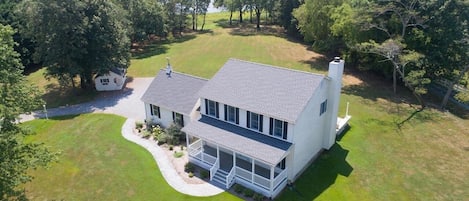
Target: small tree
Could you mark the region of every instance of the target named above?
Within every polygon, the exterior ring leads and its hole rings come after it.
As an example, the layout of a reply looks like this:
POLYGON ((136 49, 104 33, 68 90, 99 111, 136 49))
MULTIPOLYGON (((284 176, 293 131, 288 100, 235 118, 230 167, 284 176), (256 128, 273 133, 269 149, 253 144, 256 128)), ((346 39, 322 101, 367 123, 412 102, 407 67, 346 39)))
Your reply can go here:
POLYGON ((180 126, 176 124, 173 124, 166 129, 166 133, 167 133, 170 139, 169 138, 168 143, 173 144, 179 144, 179 142, 185 140, 185 133, 181 131, 181 126, 180 126))

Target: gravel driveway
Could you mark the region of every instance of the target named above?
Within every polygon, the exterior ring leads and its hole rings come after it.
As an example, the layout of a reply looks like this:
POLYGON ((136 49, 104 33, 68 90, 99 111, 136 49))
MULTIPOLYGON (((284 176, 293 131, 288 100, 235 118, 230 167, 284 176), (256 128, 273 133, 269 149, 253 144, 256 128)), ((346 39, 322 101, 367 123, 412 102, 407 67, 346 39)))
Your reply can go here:
MULTIPOLYGON (((84 103, 75 105, 47 109, 47 113, 49 117, 56 116, 69 115, 87 113, 107 113, 120 115, 129 118, 137 120, 143 120, 145 117, 144 103, 140 99, 147 88, 153 79, 154 78, 128 78, 125 88, 119 91, 101 92, 94 101, 84 103)), ((20 117, 21 121, 28 121, 37 118, 44 118, 45 114, 44 111, 36 111, 29 115, 21 115, 20 117)))

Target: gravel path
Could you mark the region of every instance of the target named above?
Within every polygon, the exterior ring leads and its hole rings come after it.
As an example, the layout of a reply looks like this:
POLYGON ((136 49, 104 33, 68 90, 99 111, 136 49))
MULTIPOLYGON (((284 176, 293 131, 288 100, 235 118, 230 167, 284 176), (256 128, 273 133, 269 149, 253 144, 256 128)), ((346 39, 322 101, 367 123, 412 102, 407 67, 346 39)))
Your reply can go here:
MULTIPOLYGON (((147 89, 153 78, 135 78, 126 84, 125 88, 119 91, 105 92, 100 92, 100 95, 93 101, 75 105, 47 109, 47 113, 48 117, 88 113, 107 113, 114 114, 138 120, 142 120, 145 118, 144 105, 140 99, 145 91, 147 89)), ((36 111, 29 115, 20 115, 20 121, 28 121, 37 118, 45 118, 45 113, 42 111, 36 111)))
POLYGON ((135 125, 135 121, 132 119, 127 119, 122 128, 122 134, 124 138, 141 146, 148 150, 156 161, 161 172, 168 184, 179 192, 182 193, 194 196, 211 196, 216 195, 223 192, 224 190, 213 185, 209 183, 197 184, 190 184, 186 183, 172 166, 170 161, 165 153, 156 143, 138 136, 133 133, 133 125, 135 125))
MULTIPOLYGON (((103 92, 93 101, 80 104, 55 108, 47 109, 47 113, 48 117, 88 113, 107 113, 114 114, 126 117, 127 119, 122 128, 122 134, 124 138, 141 146, 148 150, 156 161, 161 172, 168 184, 179 192, 189 195, 196 196, 212 196, 225 191, 209 183, 197 184, 189 184, 184 181, 173 167, 167 156, 161 148, 153 143, 138 136, 133 134, 133 127, 135 124, 135 120, 142 120, 145 118, 144 105, 140 99, 151 82, 154 78, 135 78, 128 82, 123 90, 110 92, 103 92)), ((36 111, 29 115, 20 115, 20 122, 28 121, 38 118, 45 118, 45 111, 36 111)))

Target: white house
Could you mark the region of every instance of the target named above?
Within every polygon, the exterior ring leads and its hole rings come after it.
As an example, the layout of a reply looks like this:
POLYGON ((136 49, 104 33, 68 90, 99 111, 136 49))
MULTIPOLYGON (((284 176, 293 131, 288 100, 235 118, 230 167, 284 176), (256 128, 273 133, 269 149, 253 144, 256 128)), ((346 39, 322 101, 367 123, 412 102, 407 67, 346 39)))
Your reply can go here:
POLYGON ((185 122, 182 129, 187 135, 187 144, 190 161, 210 171, 210 179, 228 188, 236 182, 271 198, 277 196, 289 181, 294 181, 323 149, 329 149, 335 142, 336 133, 340 130, 337 117, 344 65, 344 61, 337 58, 330 63, 328 76, 233 59, 228 60, 220 70, 208 82, 202 79, 176 73, 170 79, 161 70, 142 99, 146 104, 147 120, 168 118, 167 123, 172 119, 163 116, 162 108, 168 111, 177 111, 175 104, 184 99, 192 103, 192 107, 187 106, 185 116, 191 120, 185 122), (156 118, 151 113, 150 103, 159 107, 161 117, 156 118), (159 90, 160 95, 149 95, 159 90), (154 97, 150 102, 149 96, 154 97))
POLYGON ((106 91, 121 90, 123 87, 126 81, 126 70, 122 68, 111 68, 108 73, 102 74, 97 74, 94 79, 95 83, 95 87, 97 91, 106 91))
POLYGON ((200 104, 200 102, 197 93, 207 81, 206 79, 172 71, 164 70, 160 70, 159 72, 147 89, 141 99, 145 105, 146 121, 149 122, 156 123, 164 127, 169 127, 173 122, 182 126, 187 125, 191 120, 195 120, 200 116, 198 111, 196 111, 200 104))

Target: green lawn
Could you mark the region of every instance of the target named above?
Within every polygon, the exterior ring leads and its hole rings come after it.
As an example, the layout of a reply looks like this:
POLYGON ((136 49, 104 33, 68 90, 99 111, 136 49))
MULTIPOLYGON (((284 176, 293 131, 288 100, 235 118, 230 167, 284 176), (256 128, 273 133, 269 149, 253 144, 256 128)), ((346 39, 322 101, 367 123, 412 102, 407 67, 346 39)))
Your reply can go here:
POLYGON ((29 140, 43 142, 54 150, 61 150, 62 154, 58 163, 52 164, 51 168, 47 170, 41 169, 31 172, 35 178, 32 182, 25 185, 28 197, 32 200, 190 200, 240 200, 227 192, 213 197, 205 198, 193 197, 181 194, 168 185, 162 176, 151 154, 141 147, 124 139, 121 135, 121 127, 126 119, 114 115, 96 114, 85 114, 87 115, 61 117, 48 120, 36 120, 24 123, 38 133, 29 140))
MULTIPOLYGON (((415 115, 399 127, 398 124, 414 113, 415 109, 401 101, 412 102, 412 97, 401 88, 397 96, 393 95, 390 82, 375 80, 355 74, 363 82, 351 82, 344 86, 341 102, 341 113, 344 113, 346 102, 350 102, 351 128, 332 149, 324 154, 296 181, 293 189, 286 189, 278 200, 462 200, 466 200, 469 196, 469 121, 444 113, 432 110, 426 110, 415 115)), ((64 151, 61 162, 48 171, 41 170, 35 173, 37 179, 27 187, 30 195, 38 200, 63 198, 83 200, 96 198, 79 196, 102 196, 102 200, 116 199, 131 200, 190 200, 198 198, 181 195, 169 187, 162 178, 154 162, 146 151, 122 139, 119 130, 124 119, 107 115, 85 115, 66 119, 45 121, 39 120, 28 123, 34 125, 40 134, 36 138, 64 151), (90 183, 91 179, 99 184, 90 183)), ((135 77, 146 76, 154 76, 159 69, 165 66, 165 57, 170 57, 174 70, 209 78, 231 57, 315 72, 323 72, 327 63, 304 45, 289 40, 276 32, 274 28, 257 33, 251 27, 239 28, 220 28, 226 25, 227 14, 208 15, 208 32, 200 34, 188 34, 179 41, 169 44, 150 45, 147 50, 133 56, 128 75, 135 77)), ((209 199, 225 200, 234 199, 230 194, 223 194, 209 199)))

